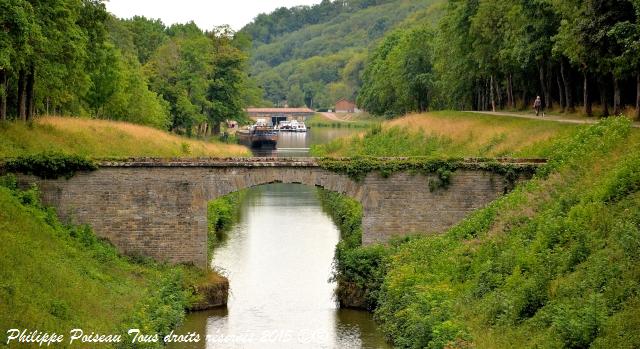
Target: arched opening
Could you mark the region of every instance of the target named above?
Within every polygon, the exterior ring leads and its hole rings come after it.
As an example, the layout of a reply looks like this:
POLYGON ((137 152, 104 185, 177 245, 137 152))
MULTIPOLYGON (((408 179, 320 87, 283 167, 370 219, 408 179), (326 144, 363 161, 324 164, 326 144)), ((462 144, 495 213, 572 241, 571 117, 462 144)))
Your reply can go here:
MULTIPOLYGON (((335 283, 329 282, 336 245, 340 238, 340 233, 327 212, 322 206, 316 185, 273 182, 243 189, 241 194, 231 193, 233 197, 229 202, 238 202, 237 221, 222 237, 212 253, 211 266, 229 278, 231 292, 227 308, 213 310, 190 316, 181 331, 187 332, 189 328, 206 328, 206 333, 215 339, 206 346, 223 348, 246 347, 333 347, 378 348, 385 347, 384 339, 368 313, 338 308, 333 297, 335 283)), ((215 201, 225 200, 224 196, 215 201)))

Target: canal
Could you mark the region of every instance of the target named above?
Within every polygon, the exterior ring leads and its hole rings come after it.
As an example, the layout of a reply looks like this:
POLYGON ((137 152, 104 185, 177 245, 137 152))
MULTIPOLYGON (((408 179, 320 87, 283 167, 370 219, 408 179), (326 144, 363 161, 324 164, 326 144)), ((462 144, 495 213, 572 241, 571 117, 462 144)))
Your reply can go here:
POLYGON ((242 203, 239 222, 228 233, 226 238, 214 251, 211 265, 229 278, 231 289, 227 308, 189 314, 185 323, 178 329, 177 333, 197 332, 204 337, 197 345, 189 346, 182 344, 173 348, 389 348, 369 313, 362 311, 338 309, 333 298, 334 284, 329 281, 334 250, 339 238, 339 232, 329 216, 322 209, 315 188, 296 184, 269 184, 250 189, 242 203))
POLYGON ((301 132, 280 132, 278 139, 277 149, 251 149, 254 156, 265 157, 265 156, 274 157, 302 157, 309 156, 309 148, 313 145, 326 143, 336 138, 345 137, 359 133, 364 132, 363 128, 332 128, 314 127, 305 133, 301 132))

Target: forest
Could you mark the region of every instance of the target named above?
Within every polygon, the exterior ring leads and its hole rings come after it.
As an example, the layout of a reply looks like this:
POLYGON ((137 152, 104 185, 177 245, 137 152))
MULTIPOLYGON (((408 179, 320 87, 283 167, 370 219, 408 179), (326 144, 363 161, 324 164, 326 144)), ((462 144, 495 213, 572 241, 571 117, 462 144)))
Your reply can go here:
POLYGON ((639 114, 640 30, 638 26, 639 1, 633 0, 480 0, 384 1, 365 3, 346 1, 325 1, 317 6, 278 10, 268 15, 261 15, 241 31, 251 36, 254 41, 251 62, 253 75, 265 92, 265 100, 277 105, 286 99, 293 106, 305 105, 315 108, 330 108, 338 98, 357 98, 358 106, 376 115, 397 116, 410 112, 436 109, 479 110, 515 110, 528 109, 537 95, 541 96, 545 109, 582 115, 639 114))
POLYGON ((107 12, 103 0, 5 0, 0 2, 0 119, 32 119, 34 115, 73 115, 133 122, 188 135, 206 135, 218 132, 220 123, 226 119, 244 120, 244 107, 273 105, 306 106, 315 109, 331 109, 338 98, 356 99, 358 106, 374 115, 395 116, 429 110, 527 110, 536 96, 541 96, 546 110, 583 115, 640 114, 640 28, 638 24, 640 0, 416 0, 325 0, 316 5, 281 8, 269 14, 261 14, 237 33, 225 26, 202 30, 193 23, 166 25, 159 20, 139 16, 122 20, 107 12))
POLYGON ((393 32, 371 53, 363 77, 363 88, 358 98, 358 104, 375 114, 397 115, 412 111, 424 111, 430 109, 456 109, 469 110, 524 109, 529 107, 536 95, 540 95, 546 108, 572 113, 581 108, 580 113, 589 116, 595 113, 593 106, 598 104, 598 115, 621 114, 626 106, 635 107, 637 116, 640 99, 640 29, 638 21, 640 2, 624 0, 589 0, 585 1, 565 0, 506 1, 494 0, 449 0, 443 17, 435 27, 423 23, 415 27, 393 32))
POLYGON ((439 14, 431 6, 442 2, 438 0, 379 0, 375 1, 351 0, 332 1, 325 0, 316 5, 279 9, 270 14, 262 14, 240 31, 252 37, 251 71, 257 85, 263 88, 266 102, 279 106, 286 100, 290 106, 306 106, 316 109, 331 109, 339 98, 354 99, 362 85, 361 77, 369 50, 390 30, 408 25, 416 21, 430 21, 439 14))
POLYGON ((18 119, 29 121, 36 115, 49 114, 87 116, 95 118, 129 121, 179 133, 204 135, 216 131, 223 120, 243 118, 243 108, 248 103, 258 103, 262 93, 251 83, 248 73, 248 52, 251 42, 245 35, 236 33, 224 26, 203 31, 192 22, 167 26, 160 21, 137 16, 130 19, 119 19, 107 12, 102 0, 53 0, 43 1, 7 0, 0 3, 0 119, 18 119))

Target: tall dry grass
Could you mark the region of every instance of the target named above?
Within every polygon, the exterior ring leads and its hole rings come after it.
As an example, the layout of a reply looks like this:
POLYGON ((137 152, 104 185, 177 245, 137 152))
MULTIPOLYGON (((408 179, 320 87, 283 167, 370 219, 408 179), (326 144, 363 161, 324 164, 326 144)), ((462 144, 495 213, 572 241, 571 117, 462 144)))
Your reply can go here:
POLYGON ((29 153, 35 153, 47 151, 54 151, 70 153, 99 158, 110 157, 133 157, 137 156, 158 157, 210 157, 249 156, 249 151, 243 146, 194 140, 149 127, 122 122, 79 118, 49 116, 36 119, 33 123, 29 124, 18 122, 0 123, 0 157, 9 157, 29 153))
POLYGON ((373 130, 364 135, 345 140, 336 140, 326 145, 314 147, 313 151, 315 155, 328 156, 421 156, 444 157, 499 157, 503 156, 522 157, 544 157, 551 143, 555 140, 572 134, 578 130, 580 126, 546 121, 448 111, 409 115, 383 123, 380 132, 373 130))
POLYGON ((410 131, 419 131, 426 134, 449 138, 455 143, 462 144, 471 151, 475 149, 486 150, 484 156, 495 156, 518 153, 531 148, 538 148, 552 140, 575 131, 576 126, 545 121, 529 120, 500 116, 478 115, 456 112, 434 112, 436 113, 415 114, 409 115, 402 118, 385 123, 384 128, 398 127, 405 128, 410 131))

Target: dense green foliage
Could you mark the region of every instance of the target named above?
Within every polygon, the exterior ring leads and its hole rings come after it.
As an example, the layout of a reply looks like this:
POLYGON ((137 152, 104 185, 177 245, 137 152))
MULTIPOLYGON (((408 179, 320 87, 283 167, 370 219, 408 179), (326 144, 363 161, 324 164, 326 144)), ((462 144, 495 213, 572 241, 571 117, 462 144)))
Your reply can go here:
POLYGON ((364 308, 371 310, 377 307, 379 293, 390 261, 389 257, 391 253, 390 249, 380 245, 376 245, 364 247, 361 245, 362 229, 362 207, 357 201, 334 192, 318 189, 318 193, 323 209, 329 213, 340 231, 340 240, 336 247, 334 258, 332 281, 337 282, 336 297, 341 304, 357 302, 361 303, 364 308), (352 289, 356 289, 359 299, 353 299, 352 289))
POLYGON ((70 178, 78 171, 92 171, 97 169, 97 165, 92 161, 81 156, 75 155, 70 155, 59 153, 43 153, 37 154, 26 155, 0 162, 0 167, 9 172, 15 172, 33 175, 46 179, 54 179, 60 177, 70 178))
POLYGON ((261 93, 252 85, 247 73, 247 54, 250 44, 247 38, 223 27, 202 31, 193 23, 174 25, 168 28, 160 21, 137 17, 127 20, 117 19, 107 12, 103 0, 59 0, 42 2, 22 0, 10 0, 0 3, 0 65, 0 120, 11 118, 27 120, 38 114, 67 114, 128 121, 190 134, 191 132, 208 133, 212 127, 216 131, 219 123, 228 119, 243 120, 243 105, 255 102, 261 93))
POLYGON ((431 20, 416 21, 414 25, 390 33, 368 57, 362 83, 363 88, 358 98, 359 106, 377 115, 395 116, 411 111, 422 111, 429 107, 438 108, 486 110, 500 108, 530 108, 536 95, 540 95, 547 110, 557 105, 560 111, 574 112, 578 100, 582 100, 584 114, 591 115, 594 97, 599 97, 602 116, 609 116, 609 106, 613 106, 613 113, 617 115, 623 111, 624 104, 639 107, 640 97, 636 84, 640 82, 640 28, 639 23, 640 3, 633 0, 582 1, 564 0, 478 0, 450 0, 437 27, 428 30, 431 20))
POLYGON ((557 143, 550 161, 534 180, 518 187, 515 191, 474 214, 442 236, 422 237, 401 245, 393 256, 382 290, 376 315, 386 333, 396 346, 408 348, 479 347, 505 347, 630 348, 639 346, 637 314, 640 294, 637 257, 640 253, 640 202, 638 178, 640 159, 637 152, 628 149, 639 145, 638 133, 631 133, 629 122, 623 119, 615 119, 584 129, 571 139, 557 143))
POLYGON ((389 30, 414 18, 435 18, 437 11, 430 10, 431 5, 440 1, 428 0, 413 1, 399 0, 346 0, 332 1, 326 0, 315 6, 301 6, 289 9, 281 8, 268 15, 259 15, 255 20, 240 31, 252 37, 254 45, 251 61, 252 71, 258 85, 264 89, 266 100, 274 105, 281 105, 286 100, 290 106, 307 106, 313 108, 326 108, 333 109, 336 101, 341 98, 354 100, 361 86, 361 77, 369 46, 377 41, 389 30))
POLYGON ((226 232, 239 220, 240 208, 241 203, 245 195, 246 191, 242 190, 228 194, 208 202, 207 209, 208 231, 208 248, 209 254, 221 242, 224 240, 226 232))
POLYGON ((433 51, 432 47, 433 35, 427 24, 416 28, 403 31, 397 31, 387 36, 381 44, 372 52, 363 74, 363 86, 358 96, 357 103, 372 114, 389 116, 402 115, 411 111, 428 111, 431 98, 433 81, 433 51))
POLYGON ((0 328, 33 328, 36 324, 38 331, 64 333, 74 328, 82 328, 86 334, 93 332, 120 334, 124 337, 120 347, 162 347, 161 343, 146 345, 132 345, 126 331, 131 328, 138 328, 146 334, 167 333, 183 319, 185 307, 192 301, 191 285, 202 273, 189 267, 170 267, 139 258, 135 260, 120 256, 112 245, 96 237, 89 227, 62 225, 54 211, 41 205, 37 188, 32 188, 25 191, 18 189, 14 176, 0 176, 0 237, 2 241, 0 257, 0 328))

